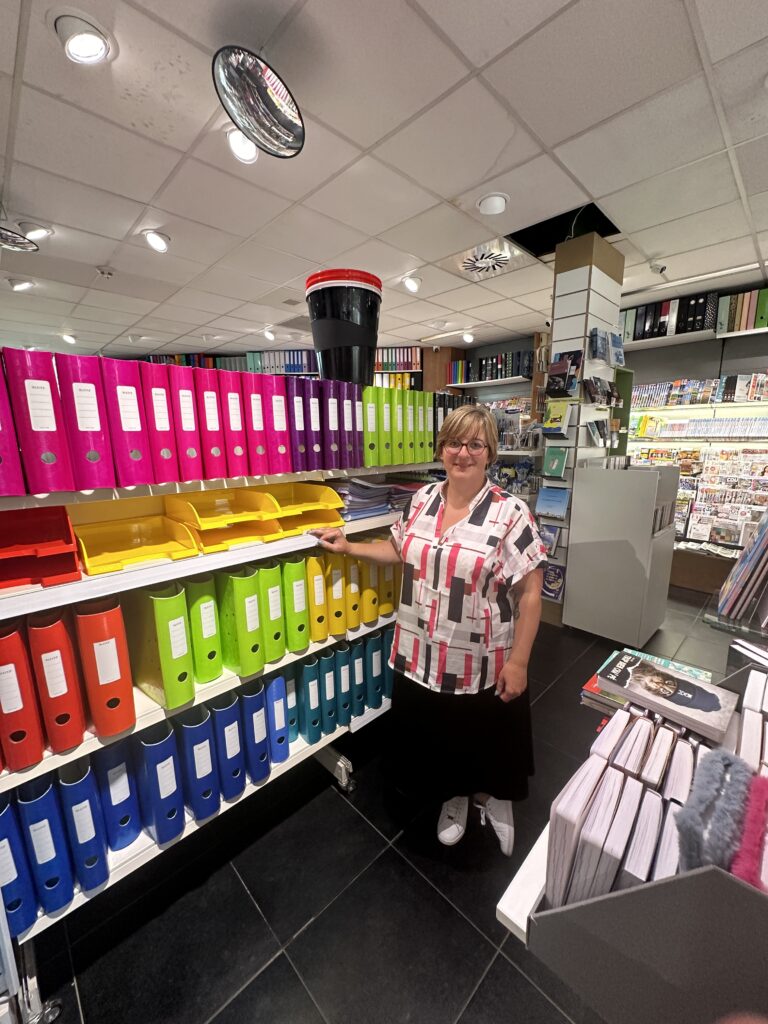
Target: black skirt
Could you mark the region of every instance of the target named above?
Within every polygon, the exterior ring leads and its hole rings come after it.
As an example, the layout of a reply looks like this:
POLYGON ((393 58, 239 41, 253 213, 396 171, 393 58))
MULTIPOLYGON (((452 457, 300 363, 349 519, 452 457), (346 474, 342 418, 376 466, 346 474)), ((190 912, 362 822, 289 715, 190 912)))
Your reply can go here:
POLYGON ((394 731, 391 764, 391 772, 397 789, 425 797, 438 797, 443 801, 455 796, 470 796, 475 793, 486 793, 499 799, 519 801, 528 796, 528 778, 534 772, 529 692, 509 702, 503 702, 492 687, 477 694, 458 694, 433 691, 395 672, 391 722, 394 731))

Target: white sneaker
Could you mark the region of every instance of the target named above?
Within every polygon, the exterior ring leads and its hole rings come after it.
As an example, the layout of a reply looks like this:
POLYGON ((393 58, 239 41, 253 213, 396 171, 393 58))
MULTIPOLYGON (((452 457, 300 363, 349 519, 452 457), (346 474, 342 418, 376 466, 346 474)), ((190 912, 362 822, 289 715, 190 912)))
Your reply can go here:
POLYGON ((437 829, 437 835, 440 842, 445 845, 452 846, 459 842, 465 833, 468 812, 469 798, 460 796, 446 801, 442 806, 437 829))
POLYGON ((475 802, 475 806, 480 809, 482 826, 489 821, 499 840, 502 853, 507 856, 511 856, 514 848, 514 827, 512 802, 489 797, 486 803, 475 802))

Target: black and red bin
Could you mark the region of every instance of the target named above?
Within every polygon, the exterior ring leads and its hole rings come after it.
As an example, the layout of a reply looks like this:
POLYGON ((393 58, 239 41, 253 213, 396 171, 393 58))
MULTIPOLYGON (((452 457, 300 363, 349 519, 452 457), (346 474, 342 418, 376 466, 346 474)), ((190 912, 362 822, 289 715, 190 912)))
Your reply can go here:
POLYGON ((350 269, 329 269, 310 275, 306 282, 306 298, 320 377, 324 379, 348 381, 364 387, 373 384, 382 283, 378 277, 365 271, 350 269))

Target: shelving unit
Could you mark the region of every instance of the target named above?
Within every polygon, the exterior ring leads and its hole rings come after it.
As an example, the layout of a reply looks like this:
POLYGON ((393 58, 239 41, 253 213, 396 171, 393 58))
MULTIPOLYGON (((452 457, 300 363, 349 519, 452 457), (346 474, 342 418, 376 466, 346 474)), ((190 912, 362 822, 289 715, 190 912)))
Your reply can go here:
POLYGON ((496 387, 513 384, 524 383, 530 383, 530 378, 522 376, 516 376, 514 377, 501 378, 493 380, 486 380, 473 382, 455 383, 451 383, 448 387, 460 390, 471 390, 483 388, 496 387))
POLYGON ((399 513, 393 512, 358 520, 349 521, 345 524, 344 531, 346 535, 370 531, 392 525, 399 517, 399 513))

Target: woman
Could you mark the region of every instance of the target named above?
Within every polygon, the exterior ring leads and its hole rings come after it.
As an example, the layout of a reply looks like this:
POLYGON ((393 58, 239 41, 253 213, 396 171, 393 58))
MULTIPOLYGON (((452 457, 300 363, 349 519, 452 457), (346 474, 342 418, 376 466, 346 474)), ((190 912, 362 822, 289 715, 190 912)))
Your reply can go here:
POLYGON ((449 846, 459 841, 465 832, 470 796, 480 809, 483 824, 490 820, 505 855, 512 854, 514 835, 512 801, 527 797, 527 780, 532 771, 530 710, 527 692, 527 664, 540 621, 542 569, 546 554, 531 514, 522 502, 488 481, 487 469, 495 460, 499 441, 495 420, 484 406, 465 406, 448 414, 437 438, 437 456, 445 467, 447 482, 428 484, 415 493, 392 530, 392 539, 371 544, 348 542, 340 530, 315 531, 322 545, 329 550, 384 564, 403 562, 403 582, 390 662, 395 671, 392 714, 398 735, 397 761, 405 777, 417 776, 444 801, 438 823, 438 840, 449 846))

